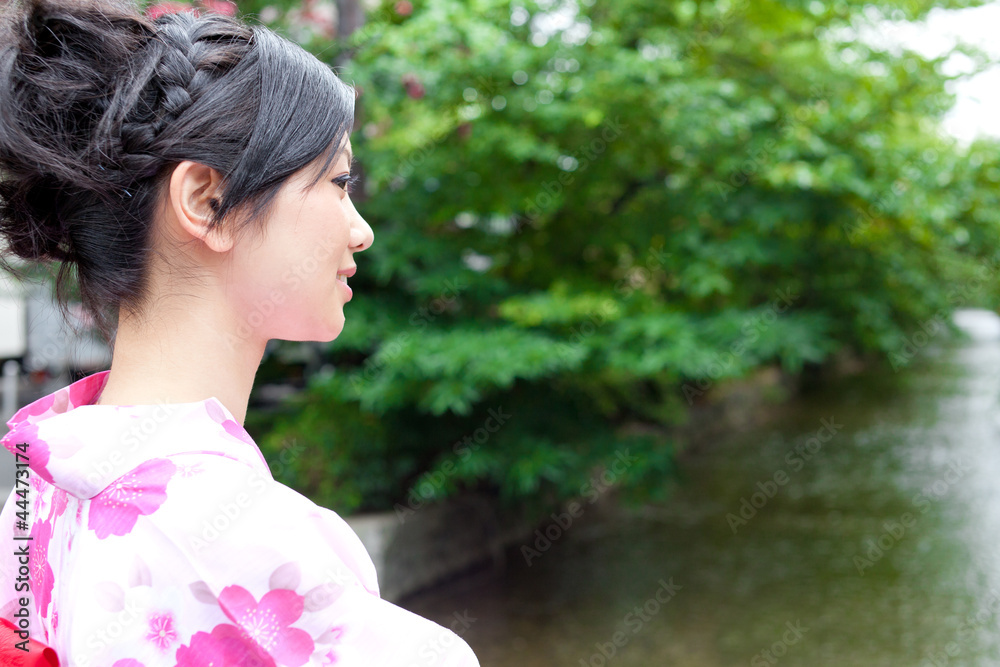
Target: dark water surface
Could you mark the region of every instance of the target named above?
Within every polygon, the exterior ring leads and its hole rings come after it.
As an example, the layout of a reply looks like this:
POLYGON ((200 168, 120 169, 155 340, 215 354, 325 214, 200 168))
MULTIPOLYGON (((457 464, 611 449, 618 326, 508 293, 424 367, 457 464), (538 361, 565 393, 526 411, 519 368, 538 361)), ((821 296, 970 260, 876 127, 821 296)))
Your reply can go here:
POLYGON ((529 568, 517 547, 510 550, 508 571, 498 577, 470 577, 403 602, 404 606, 448 626, 464 611, 471 620, 463 634, 486 667, 682 665, 692 667, 741 665, 1000 666, 1000 342, 986 342, 926 350, 902 372, 868 373, 839 381, 788 406, 775 422, 713 442, 683 459, 681 486, 668 503, 639 512, 592 505, 529 568), (738 522, 743 498, 745 523, 738 522))

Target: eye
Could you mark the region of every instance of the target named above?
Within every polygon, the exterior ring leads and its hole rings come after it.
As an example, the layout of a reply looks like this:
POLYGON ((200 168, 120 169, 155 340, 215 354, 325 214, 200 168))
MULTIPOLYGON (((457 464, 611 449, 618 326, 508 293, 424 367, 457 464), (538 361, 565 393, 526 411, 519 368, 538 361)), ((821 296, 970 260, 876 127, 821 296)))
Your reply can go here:
POLYGON ((342 188, 345 192, 349 193, 353 191, 353 186, 359 181, 359 176, 345 175, 332 180, 332 182, 342 188))

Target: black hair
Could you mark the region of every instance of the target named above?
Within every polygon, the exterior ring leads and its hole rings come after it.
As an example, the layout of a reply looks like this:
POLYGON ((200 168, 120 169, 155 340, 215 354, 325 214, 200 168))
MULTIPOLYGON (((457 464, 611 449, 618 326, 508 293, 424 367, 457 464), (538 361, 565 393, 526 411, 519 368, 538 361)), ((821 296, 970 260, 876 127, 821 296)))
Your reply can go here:
MULTIPOLYGON (((339 155, 354 122, 355 91, 315 56, 266 28, 217 14, 169 13, 152 20, 128 0, 16 0, 0 16, 0 232, 11 255, 34 262, 60 262, 55 291, 65 316, 73 266, 82 303, 109 344, 119 307, 139 313, 148 298, 146 279, 154 208, 172 167, 186 159, 217 169, 223 178, 220 197, 213 203, 212 224, 234 224, 236 230, 259 229, 281 187, 290 176, 323 157, 314 185, 339 155)), ((19 278, 24 274, 1 255, 0 266, 19 278)))

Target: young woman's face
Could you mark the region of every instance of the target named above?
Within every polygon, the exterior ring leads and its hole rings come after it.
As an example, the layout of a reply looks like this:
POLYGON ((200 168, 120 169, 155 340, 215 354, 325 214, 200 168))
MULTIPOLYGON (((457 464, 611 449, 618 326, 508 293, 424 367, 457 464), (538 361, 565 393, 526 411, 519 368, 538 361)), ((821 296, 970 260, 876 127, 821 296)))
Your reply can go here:
POLYGON ((352 148, 348 139, 345 149, 313 188, 305 190, 317 173, 312 165, 291 177, 278 192, 271 217, 266 221, 263 233, 256 237, 248 236, 234 247, 233 268, 238 280, 230 281, 240 314, 239 337, 328 342, 339 336, 345 322, 344 305, 351 297, 349 287, 338 278, 338 273, 353 270, 357 263, 355 254, 372 246, 374 233, 354 207, 344 183, 350 174, 352 148))

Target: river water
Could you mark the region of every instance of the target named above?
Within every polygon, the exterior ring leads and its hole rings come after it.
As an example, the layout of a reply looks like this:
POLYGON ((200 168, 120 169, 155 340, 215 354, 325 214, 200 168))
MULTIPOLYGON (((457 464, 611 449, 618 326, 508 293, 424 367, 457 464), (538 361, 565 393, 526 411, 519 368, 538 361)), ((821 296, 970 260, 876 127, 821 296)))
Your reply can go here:
POLYGON ((402 602, 404 606, 461 632, 486 667, 655 666, 718 667, 734 665, 996 666, 1000 658, 1000 340, 924 347, 901 371, 869 372, 832 382, 818 392, 796 399, 765 425, 721 438, 683 457, 679 485, 667 503, 637 511, 606 503, 588 504, 551 546, 528 564, 518 545, 510 549, 504 573, 470 576, 402 602))

